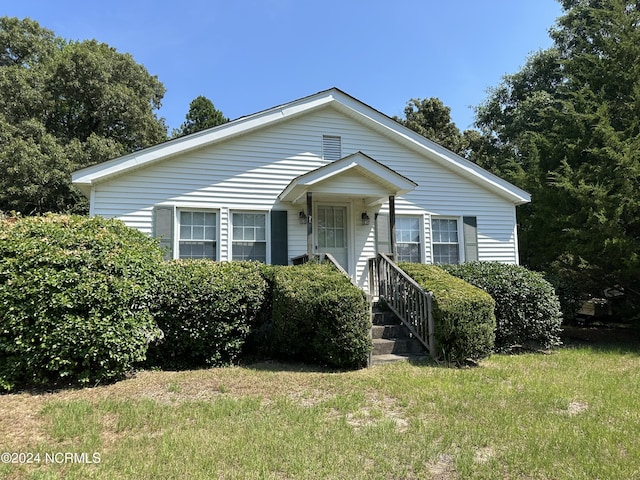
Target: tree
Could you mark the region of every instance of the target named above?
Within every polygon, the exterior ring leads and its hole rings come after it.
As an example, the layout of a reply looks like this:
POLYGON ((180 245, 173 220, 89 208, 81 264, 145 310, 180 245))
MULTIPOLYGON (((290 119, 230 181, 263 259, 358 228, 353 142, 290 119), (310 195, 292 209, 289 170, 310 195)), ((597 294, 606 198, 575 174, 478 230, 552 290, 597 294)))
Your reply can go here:
POLYGON ((640 4, 631 0, 562 0, 563 14, 551 31, 554 46, 531 57, 521 72, 506 77, 477 110, 477 123, 488 140, 497 147, 500 160, 493 169, 531 192, 534 200, 519 216, 522 224, 523 260, 531 266, 542 269, 558 263, 572 269, 582 268, 599 288, 616 284, 634 288, 640 283, 640 4))
POLYGON ((0 178, 0 210, 16 210, 26 214, 53 212, 86 212, 86 201, 69 182, 72 171, 164 141, 167 137, 165 122, 155 115, 165 91, 163 85, 131 57, 95 40, 76 42, 64 40, 32 20, 0 17, 0 168, 4 173, 0 178))
POLYGON ((211 100, 203 96, 197 96, 190 104, 189 110, 186 116, 186 120, 173 134, 174 138, 186 135, 223 124, 230 120, 225 117, 221 111, 217 110, 211 100))
POLYGON ((460 131, 450 117, 450 108, 444 105, 442 101, 437 98, 433 98, 423 99, 415 98, 408 101, 404 111, 405 119, 394 117, 395 120, 423 136, 447 148, 455 153, 463 155, 467 152, 468 143, 460 131))
POLYGON ((0 67, 9 66, 34 66, 52 55, 59 39, 57 39, 52 31, 40 27, 38 23, 29 19, 20 20, 16 18, 0 17, 0 62, 0 67))

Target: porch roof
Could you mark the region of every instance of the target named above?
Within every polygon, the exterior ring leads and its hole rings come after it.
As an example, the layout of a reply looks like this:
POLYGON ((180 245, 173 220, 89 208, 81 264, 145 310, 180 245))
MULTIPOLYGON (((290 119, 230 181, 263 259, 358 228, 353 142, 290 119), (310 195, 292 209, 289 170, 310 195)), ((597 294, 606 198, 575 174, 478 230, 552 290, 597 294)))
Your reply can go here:
POLYGON ((411 191, 417 186, 415 182, 372 158, 362 152, 357 152, 348 156, 294 178, 278 197, 280 201, 285 201, 295 203, 302 203, 306 201, 306 192, 312 192, 316 195, 325 195, 334 197, 363 198, 368 206, 386 202, 391 195, 399 196, 411 191))

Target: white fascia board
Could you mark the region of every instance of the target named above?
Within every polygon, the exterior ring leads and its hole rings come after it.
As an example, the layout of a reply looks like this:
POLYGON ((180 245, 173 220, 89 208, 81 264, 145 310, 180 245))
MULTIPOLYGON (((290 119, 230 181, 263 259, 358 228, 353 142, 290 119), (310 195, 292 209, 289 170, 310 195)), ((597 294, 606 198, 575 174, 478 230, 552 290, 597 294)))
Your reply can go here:
POLYGON ((365 165, 359 165, 359 167, 366 171, 370 176, 376 177, 380 180, 379 183, 383 183, 388 185, 398 192, 402 192, 395 195, 399 195, 405 193, 414 189, 417 185, 416 183, 406 178, 378 163, 368 161, 365 165))
POLYGON ((359 152, 349 156, 313 170, 293 179, 277 198, 282 201, 291 201, 297 204, 309 188, 313 186, 340 176, 344 173, 354 169, 360 172, 362 176, 380 185, 389 190, 389 194, 401 195, 414 189, 417 184, 359 152))
POLYGON ((527 192, 484 169, 472 162, 429 140, 394 120, 386 115, 342 92, 336 90, 335 94, 338 108, 346 108, 359 115, 363 121, 391 131, 396 135, 419 150, 429 152, 429 157, 450 168, 461 171, 463 175, 485 184, 489 188, 506 197, 516 205, 527 203, 531 201, 531 195, 527 192))
POLYGON ((300 177, 297 183, 300 185, 310 186, 328 179, 341 174, 358 166, 357 162, 352 162, 340 168, 332 169, 328 171, 322 168, 318 169, 300 177))
POLYGON ((102 163, 76 171, 72 175, 72 183, 79 185, 90 185, 113 176, 162 160, 214 143, 239 135, 283 119, 294 116, 310 109, 317 108, 334 100, 326 93, 318 98, 310 97, 235 120, 231 122, 200 132, 154 146, 102 163))

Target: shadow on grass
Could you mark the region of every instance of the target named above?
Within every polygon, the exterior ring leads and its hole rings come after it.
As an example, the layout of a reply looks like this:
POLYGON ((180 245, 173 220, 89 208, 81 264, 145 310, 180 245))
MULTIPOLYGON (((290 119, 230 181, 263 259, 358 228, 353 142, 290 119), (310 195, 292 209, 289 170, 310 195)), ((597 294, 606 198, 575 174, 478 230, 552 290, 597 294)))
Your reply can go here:
POLYGON ((607 352, 631 353, 640 355, 640 330, 636 328, 621 327, 604 325, 592 326, 564 326, 562 336, 563 345, 559 348, 589 348, 600 351, 607 352))
MULTIPOLYGON (((325 367, 317 365, 293 362, 288 362, 280 360, 255 360, 255 361, 242 364, 243 368, 259 371, 286 372, 323 373, 321 374, 334 373, 341 373, 350 372, 370 368, 365 366, 361 368, 344 368, 344 369, 329 367, 325 367)), ((439 367, 443 365, 426 356, 422 357, 410 358, 404 361, 415 366, 422 366, 439 367)))
POLYGON ((289 372, 320 373, 338 373, 348 371, 348 369, 339 369, 327 367, 323 367, 318 365, 300 363, 296 362, 289 362, 277 360, 265 359, 267 360, 256 360, 241 365, 245 368, 258 371, 289 372))

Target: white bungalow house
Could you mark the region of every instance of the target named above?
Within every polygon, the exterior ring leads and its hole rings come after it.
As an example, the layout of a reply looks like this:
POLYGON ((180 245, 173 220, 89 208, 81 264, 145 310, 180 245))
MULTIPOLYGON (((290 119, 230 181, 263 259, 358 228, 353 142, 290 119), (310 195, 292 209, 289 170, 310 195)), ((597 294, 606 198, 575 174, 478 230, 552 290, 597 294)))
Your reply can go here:
POLYGON ((331 253, 360 287, 368 286, 368 260, 379 252, 393 253, 398 260, 431 263, 451 263, 478 260, 518 263, 516 206, 530 201, 529 194, 403 126, 387 116, 334 87, 319 93, 75 172, 71 180, 90 200, 90 214, 117 218, 149 235, 159 236, 170 258, 209 258, 220 261, 253 259, 274 264, 291 264, 298 256, 331 253))

